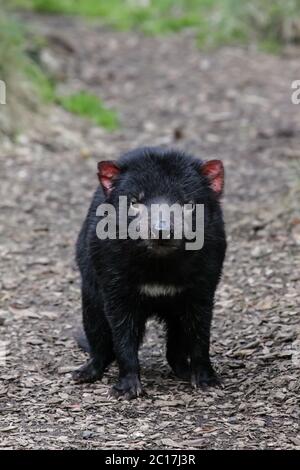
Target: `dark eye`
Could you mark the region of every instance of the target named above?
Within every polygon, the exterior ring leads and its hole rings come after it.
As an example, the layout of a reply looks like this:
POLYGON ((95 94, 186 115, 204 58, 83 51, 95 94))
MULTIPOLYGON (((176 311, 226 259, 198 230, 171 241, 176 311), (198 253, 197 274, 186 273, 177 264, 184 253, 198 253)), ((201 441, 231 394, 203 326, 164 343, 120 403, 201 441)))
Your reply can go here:
POLYGON ((143 204, 140 203, 138 199, 134 197, 134 198, 131 199, 130 204, 131 215, 135 215, 141 213, 143 209, 143 204))
POLYGON ((133 197, 132 199, 131 197, 130 206, 134 208, 138 208, 140 203, 139 202, 137 198, 133 197))

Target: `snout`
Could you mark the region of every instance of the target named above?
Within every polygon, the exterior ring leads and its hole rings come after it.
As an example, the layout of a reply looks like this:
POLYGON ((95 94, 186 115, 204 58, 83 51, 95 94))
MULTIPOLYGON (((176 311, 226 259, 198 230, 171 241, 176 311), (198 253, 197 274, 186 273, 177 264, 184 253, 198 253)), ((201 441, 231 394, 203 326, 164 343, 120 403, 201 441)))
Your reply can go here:
POLYGON ((162 256, 167 255, 179 249, 181 244, 179 240, 174 238, 174 228, 171 224, 164 220, 160 220, 152 224, 150 230, 150 236, 147 242, 147 248, 154 254, 162 256))
POLYGON ((180 207, 179 210, 180 214, 175 215, 172 211, 172 205, 165 203, 159 203, 157 201, 153 201, 141 215, 140 218, 140 227, 143 227, 145 236, 143 239, 148 249, 155 254, 164 255, 180 248, 182 244, 182 237, 178 236, 179 231, 176 222, 180 219, 182 212, 180 207))

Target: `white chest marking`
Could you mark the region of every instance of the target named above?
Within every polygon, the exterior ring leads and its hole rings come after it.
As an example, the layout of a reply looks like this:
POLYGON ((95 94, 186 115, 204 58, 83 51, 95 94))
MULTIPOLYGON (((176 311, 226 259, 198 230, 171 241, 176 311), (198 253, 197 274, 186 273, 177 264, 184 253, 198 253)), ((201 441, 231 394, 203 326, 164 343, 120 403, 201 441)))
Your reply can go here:
POLYGON ((171 285, 149 284, 145 284, 141 286, 140 287, 140 291, 141 293, 151 297, 168 296, 173 296, 180 293, 184 290, 182 287, 179 287, 171 285))

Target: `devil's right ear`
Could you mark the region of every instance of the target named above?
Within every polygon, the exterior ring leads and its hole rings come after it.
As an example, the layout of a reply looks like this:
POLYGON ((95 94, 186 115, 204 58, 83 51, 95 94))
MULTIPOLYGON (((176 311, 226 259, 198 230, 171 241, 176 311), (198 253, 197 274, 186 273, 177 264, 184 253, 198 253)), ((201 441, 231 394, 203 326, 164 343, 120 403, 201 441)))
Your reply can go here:
POLYGON ((120 168, 119 167, 115 161, 102 161, 98 163, 98 178, 101 185, 105 193, 105 194, 109 195, 113 188, 113 183, 114 179, 118 176, 120 172, 120 168))

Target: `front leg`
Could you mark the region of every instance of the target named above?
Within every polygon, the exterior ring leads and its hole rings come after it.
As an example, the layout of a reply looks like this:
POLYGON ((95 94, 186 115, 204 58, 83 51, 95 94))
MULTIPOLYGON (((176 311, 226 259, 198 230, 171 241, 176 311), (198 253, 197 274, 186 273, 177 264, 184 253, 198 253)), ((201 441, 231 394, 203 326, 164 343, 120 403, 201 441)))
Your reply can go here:
POLYGON ((189 350, 188 337, 185 331, 184 324, 184 320, 180 316, 176 316, 175 312, 171 312, 171 313, 166 320, 167 328, 167 355, 166 353, 167 360, 175 375, 182 380, 190 381, 191 377, 190 373, 189 354, 189 350))
POLYGON ((92 290, 90 286, 84 283, 82 290, 82 299, 83 323, 87 341, 87 345, 90 356, 89 361, 78 369, 73 374, 73 378, 77 383, 92 382, 97 380, 101 380, 104 372, 114 359, 112 337, 109 325, 105 317, 103 307, 103 301, 97 290, 92 290))
POLYGON ((199 387, 214 386, 220 383, 219 379, 212 366, 209 353, 210 343, 210 331, 213 307, 213 295, 209 299, 190 296, 187 310, 187 334, 189 338, 191 379, 191 382, 194 387, 199 387))
POLYGON ((133 302, 119 298, 116 306, 115 302, 110 303, 106 313, 112 332, 113 344, 115 354, 119 368, 119 378, 117 384, 112 387, 111 394, 112 396, 129 400, 141 396, 143 392, 140 380, 140 372, 138 356, 138 351, 140 343, 142 339, 145 327, 145 319, 141 311, 137 310, 137 299, 133 302))

